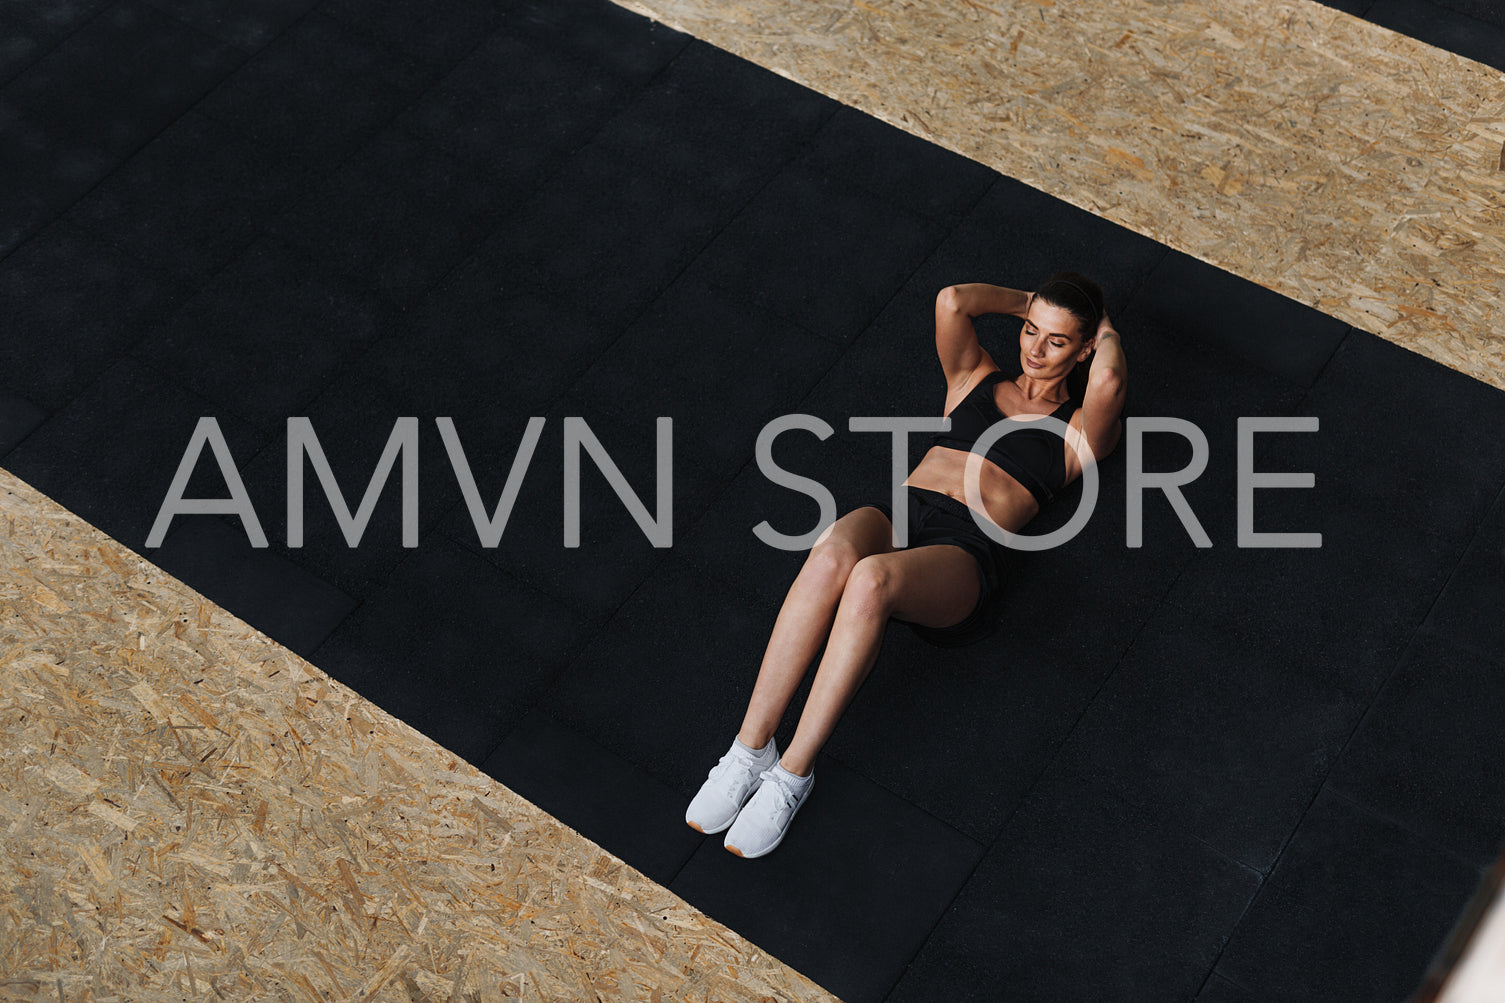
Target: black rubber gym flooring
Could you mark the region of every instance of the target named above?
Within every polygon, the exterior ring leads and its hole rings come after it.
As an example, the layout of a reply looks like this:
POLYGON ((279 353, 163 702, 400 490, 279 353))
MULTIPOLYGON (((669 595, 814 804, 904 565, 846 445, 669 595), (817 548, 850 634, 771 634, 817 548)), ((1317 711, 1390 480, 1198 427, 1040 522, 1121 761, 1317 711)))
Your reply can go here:
MULTIPOLYGON (((0 464, 847 1000, 1401 1000, 1416 986, 1505 838, 1502 578, 1505 567, 1505 394, 855 113, 766 71, 602 1, 18 0, 0 8, 0 464), (944 284, 978 280, 1027 287, 1068 266, 1101 281, 1130 359, 1130 415, 1181 417, 1207 432, 1208 470, 1184 493, 1214 546, 1199 550, 1162 494, 1146 495, 1144 546, 1125 546, 1125 448, 1104 463, 1100 504, 1084 533, 1062 549, 1021 556, 999 632, 974 648, 937 650, 892 624, 878 664, 817 763, 818 788, 773 856, 742 861, 682 823, 686 803, 736 732, 777 608, 803 557, 759 543, 752 526, 804 534, 820 515, 812 499, 770 482, 754 460, 760 428, 779 415, 808 412, 836 431, 779 436, 772 458, 833 490, 840 512, 888 494, 888 437, 848 431, 852 415, 938 415, 945 394, 932 342, 931 299, 944 284), (307 463, 305 546, 286 547, 286 421, 306 415, 353 512, 399 417, 419 419, 417 547, 403 548, 399 462, 353 549, 307 463), (215 416, 271 546, 253 549, 238 517, 179 515, 160 549, 144 544, 200 416, 215 416), (672 417, 672 547, 656 549, 587 455, 579 548, 563 546, 564 424, 579 415, 653 515, 657 417, 672 417), (1321 549, 1239 549, 1236 478, 1239 416, 1318 416, 1320 432, 1258 437, 1258 470, 1314 472, 1315 489, 1256 491, 1256 530, 1323 533, 1321 549), (482 546, 434 419, 452 417, 487 512, 496 506, 531 415, 547 419, 499 546, 482 546)), ((1350 11, 1504 67, 1505 19, 1494 4, 1381 0, 1350 11)), ((1146 435, 1147 469, 1177 470, 1191 453, 1174 435, 1146 435)), ((226 484, 206 449, 187 494, 224 498, 226 484)), ((1008 361, 1012 327, 984 322, 983 344, 1008 361)), ((803 688, 778 735, 790 738, 803 688)))

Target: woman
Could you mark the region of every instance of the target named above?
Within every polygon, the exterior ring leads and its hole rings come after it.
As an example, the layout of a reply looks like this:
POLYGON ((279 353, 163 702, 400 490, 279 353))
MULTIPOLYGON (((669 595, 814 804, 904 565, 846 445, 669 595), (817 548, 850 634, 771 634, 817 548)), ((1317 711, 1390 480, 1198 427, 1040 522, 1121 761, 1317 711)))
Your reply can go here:
POLYGON ((741 729, 687 809, 686 822, 707 835, 727 830, 725 847, 741 857, 759 857, 774 850, 812 789, 814 760, 876 659, 889 618, 900 619, 924 639, 944 647, 972 643, 992 631, 1006 550, 974 521, 974 515, 1010 533, 1020 531, 1055 494, 1082 474, 1084 458, 1105 457, 1118 443, 1127 372, 1123 352, 1096 284, 1075 272, 1062 272, 1031 293, 979 283, 947 287, 936 299, 936 347, 948 386, 945 407, 952 429, 936 434, 925 456, 905 480, 908 497, 907 546, 894 547, 890 507, 881 503, 858 508, 833 523, 816 540, 777 617, 741 729), (990 447, 977 475, 984 512, 966 506, 965 477, 969 449, 981 433, 1004 417, 1027 421, 1046 414, 1070 424, 1065 439, 1045 427, 1013 431, 990 447), (1021 317, 1019 377, 1009 380, 980 344, 971 319, 996 312, 1021 317), (827 633, 829 638, 792 741, 781 757, 772 733, 827 633))

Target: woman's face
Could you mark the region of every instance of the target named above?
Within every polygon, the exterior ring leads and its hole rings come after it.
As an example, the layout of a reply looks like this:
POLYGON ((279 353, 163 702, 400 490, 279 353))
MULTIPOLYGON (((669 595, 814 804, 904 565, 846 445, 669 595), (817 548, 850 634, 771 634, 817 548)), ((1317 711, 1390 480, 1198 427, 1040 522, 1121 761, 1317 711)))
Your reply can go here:
POLYGON ((1036 297, 1031 304, 1020 334, 1021 365, 1025 374, 1033 378, 1049 380, 1064 377, 1078 362, 1087 358, 1093 346, 1086 340, 1088 333, 1081 330, 1081 322, 1069 310, 1043 301, 1036 297))

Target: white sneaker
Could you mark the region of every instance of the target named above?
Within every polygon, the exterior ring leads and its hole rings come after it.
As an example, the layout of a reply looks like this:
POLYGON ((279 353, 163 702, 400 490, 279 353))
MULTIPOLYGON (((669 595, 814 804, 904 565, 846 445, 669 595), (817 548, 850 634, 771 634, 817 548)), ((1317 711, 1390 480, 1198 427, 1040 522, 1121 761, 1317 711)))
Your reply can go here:
POLYGON ((689 826, 705 834, 717 834, 728 828, 754 792, 761 772, 779 761, 779 753, 775 741, 771 739, 762 756, 751 753, 739 741, 734 741, 730 749, 709 772, 708 777, 689 805, 685 818, 689 826))
POLYGON ((813 790, 814 780, 813 772, 801 792, 797 792, 771 767, 760 774, 761 785, 737 816, 724 841, 727 850, 743 858, 755 858, 768 854, 781 843, 792 819, 813 790))

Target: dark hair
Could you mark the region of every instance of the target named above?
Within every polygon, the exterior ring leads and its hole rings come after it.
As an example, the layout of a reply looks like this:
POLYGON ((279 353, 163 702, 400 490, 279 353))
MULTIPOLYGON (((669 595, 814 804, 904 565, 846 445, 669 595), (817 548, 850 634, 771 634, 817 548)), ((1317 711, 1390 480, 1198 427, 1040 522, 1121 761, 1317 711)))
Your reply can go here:
MULTIPOLYGON (((1036 298, 1067 311, 1078 320, 1084 341, 1094 336, 1099 322, 1106 312, 1104 297, 1101 289, 1095 282, 1078 272, 1062 271, 1053 275, 1036 290, 1036 298)), ((1084 396, 1091 359, 1090 354, 1088 359, 1077 364, 1067 376, 1067 388, 1072 399, 1080 400, 1084 396)))

